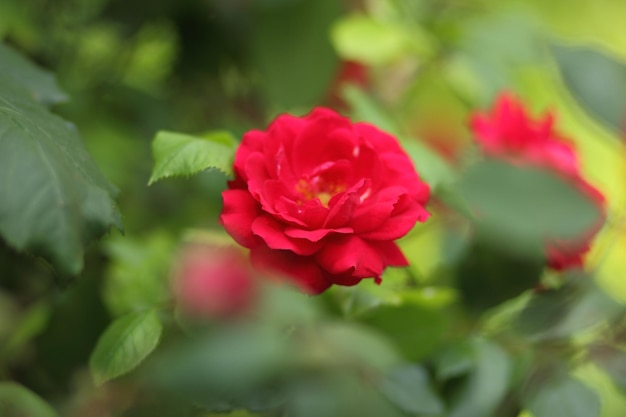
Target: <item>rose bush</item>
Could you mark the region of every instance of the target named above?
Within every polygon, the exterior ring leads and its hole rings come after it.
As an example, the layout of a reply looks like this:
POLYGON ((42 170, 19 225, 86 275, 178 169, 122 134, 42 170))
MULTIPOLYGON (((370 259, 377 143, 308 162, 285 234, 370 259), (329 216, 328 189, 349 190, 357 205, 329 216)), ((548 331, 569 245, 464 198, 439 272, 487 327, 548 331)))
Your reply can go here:
POLYGON ((475 138, 483 152, 488 156, 503 159, 515 165, 540 167, 548 169, 570 182, 582 193, 594 202, 602 214, 593 228, 572 241, 552 240, 546 242, 547 261, 550 267, 558 270, 583 266, 583 255, 589 250, 591 241, 604 222, 604 198, 601 192, 583 178, 574 144, 554 129, 555 117, 551 112, 537 119, 530 118, 521 102, 510 93, 503 93, 498 98, 491 113, 477 113, 472 116, 471 125, 475 138))
POLYGON ((373 278, 380 282, 380 277, 387 266, 405 266, 408 262, 394 241, 403 236, 418 222, 423 222, 430 216, 425 207, 430 193, 428 185, 421 181, 411 161, 394 137, 367 123, 355 123, 329 109, 317 108, 302 118, 285 114, 276 118, 265 131, 254 130, 246 133, 236 153, 234 164, 235 179, 229 183, 229 189, 223 192, 224 205, 220 221, 237 242, 250 249, 252 262, 259 267, 278 271, 290 278, 302 290, 312 294, 321 293, 333 284, 354 285, 366 278, 373 278))

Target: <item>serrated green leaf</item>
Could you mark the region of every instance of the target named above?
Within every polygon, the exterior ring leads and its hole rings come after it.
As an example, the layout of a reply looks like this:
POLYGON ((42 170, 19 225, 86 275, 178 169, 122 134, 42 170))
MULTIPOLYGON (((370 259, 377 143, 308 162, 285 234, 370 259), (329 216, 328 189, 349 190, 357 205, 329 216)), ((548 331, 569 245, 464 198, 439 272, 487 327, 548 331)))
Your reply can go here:
POLYGON ((423 367, 416 365, 411 365, 393 369, 382 382, 381 388, 386 397, 395 405, 402 410, 410 414, 424 415, 441 414, 444 410, 444 406, 441 400, 436 394, 430 384, 429 378, 427 373, 423 367))
POLYGON ((0 382, 0 416, 5 417, 55 417, 58 415, 51 406, 38 396, 26 388, 18 384, 11 382, 0 382))
POLYGON ((34 100, 44 104, 53 104, 67 100, 67 96, 58 86, 52 73, 41 69, 30 62, 15 51, 7 46, 0 43, 0 76, 6 79, 10 79, 13 83, 20 85, 26 89, 34 100))
POLYGON ((84 244, 100 236, 113 225, 121 230, 121 219, 112 197, 116 190, 104 178, 85 149, 74 126, 49 112, 46 108, 32 99, 27 91, 16 84, 11 78, 0 74, 0 233, 8 244, 19 250, 30 250, 49 259, 62 272, 76 274, 82 269, 84 244))
POLYGON ((525 407, 532 413, 534 417, 596 417, 600 415, 601 404, 598 395, 592 390, 580 381, 568 376, 561 376, 544 383, 541 387, 537 387, 535 394, 526 399, 524 402, 525 407))
POLYGON ((162 332, 162 325, 155 310, 131 313, 116 320, 109 326, 101 336, 90 358, 90 368, 96 384, 100 384, 129 372, 140 364, 157 346, 162 332))
POLYGON ((563 79, 571 94, 586 111, 620 136, 626 128, 626 64, 596 49, 577 47, 568 47, 561 45, 553 45, 551 50, 563 79))
POLYGON ((223 131, 217 131, 205 134, 201 137, 192 136, 173 132, 162 131, 157 133, 152 145, 153 155, 155 162, 149 185, 161 179, 173 176, 188 176, 207 169, 217 169, 232 178, 232 167, 233 159, 236 148, 234 139, 230 133, 223 131))

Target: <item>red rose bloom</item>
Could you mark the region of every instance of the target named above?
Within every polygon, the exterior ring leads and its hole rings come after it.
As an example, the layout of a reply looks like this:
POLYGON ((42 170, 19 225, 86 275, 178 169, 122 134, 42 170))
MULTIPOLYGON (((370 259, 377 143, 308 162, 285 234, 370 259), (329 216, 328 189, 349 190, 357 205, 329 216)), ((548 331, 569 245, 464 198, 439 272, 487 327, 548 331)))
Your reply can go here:
MULTIPOLYGON (((554 130, 555 117, 549 113, 536 120, 529 118, 522 104, 509 94, 505 93, 499 96, 491 114, 478 113, 472 117, 471 126, 479 145, 488 156, 504 159, 516 165, 530 165, 549 169, 571 182, 585 195, 596 203, 602 213, 604 210, 604 196, 582 177, 574 145, 554 130)), ((601 227, 604 220, 602 215, 597 224, 577 240, 571 241, 547 241, 547 251, 548 263, 552 268, 561 270, 572 267, 580 267, 583 263, 583 256, 589 249, 591 241, 601 227)))
POLYGON ((354 285, 363 279, 373 277, 378 281, 386 266, 407 266, 407 261, 394 241, 407 233, 418 221, 423 222, 430 216, 424 207, 429 197, 429 187, 420 180, 410 160, 393 137, 366 123, 353 123, 329 109, 318 108, 304 117, 282 115, 272 122, 266 131, 248 131, 236 153, 234 165, 235 179, 223 193, 224 208, 220 219, 225 228, 237 242, 251 250, 251 259, 255 265, 281 272, 292 279, 303 290, 312 294, 320 293, 333 284, 354 285))

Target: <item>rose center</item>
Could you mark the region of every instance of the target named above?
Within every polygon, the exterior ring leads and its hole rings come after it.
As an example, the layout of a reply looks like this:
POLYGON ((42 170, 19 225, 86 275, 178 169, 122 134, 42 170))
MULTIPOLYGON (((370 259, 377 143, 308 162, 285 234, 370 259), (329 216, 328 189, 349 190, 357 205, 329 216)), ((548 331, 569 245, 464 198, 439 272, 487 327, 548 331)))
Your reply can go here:
POLYGON ((319 199, 323 206, 327 207, 330 200, 333 196, 341 192, 345 191, 346 187, 345 185, 337 182, 327 180, 319 176, 317 176, 310 179, 302 179, 297 182, 296 186, 296 190, 306 201, 311 200, 316 198, 319 199))

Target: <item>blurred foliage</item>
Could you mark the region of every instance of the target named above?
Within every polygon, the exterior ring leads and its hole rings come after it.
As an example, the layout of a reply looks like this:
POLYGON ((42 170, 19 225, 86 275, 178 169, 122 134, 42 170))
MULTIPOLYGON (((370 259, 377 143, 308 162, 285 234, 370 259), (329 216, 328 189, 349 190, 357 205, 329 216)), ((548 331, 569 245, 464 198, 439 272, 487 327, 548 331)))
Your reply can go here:
POLYGON ((0 416, 279 416, 622 417, 626 411, 626 299, 625 152, 623 143, 625 127, 626 3, 620 0, 417 0, 157 0, 1 0, 0 9, 0 381, 0 416), (180 314, 170 289, 171 271, 177 252, 189 241, 224 247, 233 243, 219 233, 218 217, 235 139, 251 128, 262 128, 279 112, 305 114, 315 105, 328 105, 397 135, 433 192, 430 221, 400 240, 411 266, 386 272, 382 283, 335 288, 314 299, 274 285, 265 285, 254 315, 230 322, 194 321, 180 314), (473 110, 486 108, 501 90, 515 91, 535 113, 552 110, 559 131, 575 142, 585 177, 605 194, 608 218, 586 259, 586 270, 561 273, 546 270, 540 251, 545 234, 573 235, 595 221, 596 213, 562 181, 546 173, 480 161, 466 123, 473 110), (54 182, 53 173, 64 172, 58 187, 76 194, 76 163, 63 164, 53 149, 62 137, 73 142, 66 149, 100 170, 96 186, 72 196, 72 210, 49 228, 44 223, 59 208, 45 198, 34 212, 25 210, 43 188, 30 175, 54 182), (4 149, 6 126, 16 120, 38 145, 47 147, 42 161, 31 149, 4 149), (108 181, 119 190, 116 201, 126 233, 112 231, 98 243, 88 243, 112 224, 118 225, 108 181), (360 65, 361 75, 340 72, 347 61, 360 65), (475 222, 475 211, 491 213, 486 222, 475 222), (48 157, 57 168, 41 173, 48 157))

